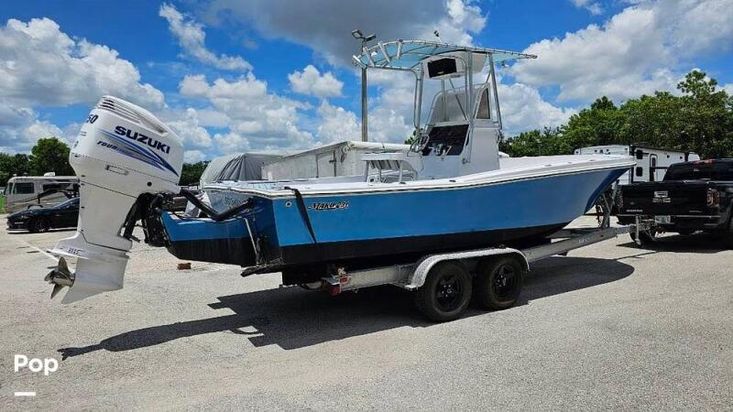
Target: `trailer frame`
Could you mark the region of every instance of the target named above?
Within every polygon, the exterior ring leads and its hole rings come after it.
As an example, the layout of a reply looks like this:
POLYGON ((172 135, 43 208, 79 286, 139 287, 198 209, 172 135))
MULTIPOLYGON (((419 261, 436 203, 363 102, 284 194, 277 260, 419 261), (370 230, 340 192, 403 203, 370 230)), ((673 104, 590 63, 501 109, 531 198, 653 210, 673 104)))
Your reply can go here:
MULTIPOLYGON (((386 285, 391 285, 413 292, 420 292, 434 268, 445 262, 457 263, 469 273, 474 283, 481 275, 481 267, 490 266, 501 259, 508 257, 520 263, 523 270, 521 274, 522 279, 530 270, 532 263, 557 255, 565 255, 571 251, 616 237, 623 234, 638 233, 648 223, 640 221, 633 225, 612 227, 609 220, 604 219, 601 227, 593 228, 563 229, 547 237, 548 243, 542 245, 520 249, 502 246, 482 249, 429 254, 411 263, 388 265, 350 271, 345 267, 335 267, 333 271, 318 282, 302 286, 308 289, 326 289, 332 296, 348 291, 357 291, 363 288, 386 285)), ((458 318, 463 310, 456 314, 445 317, 436 317, 429 308, 425 311, 424 304, 417 307, 432 321, 446 321, 458 318)), ((515 301, 504 305, 500 309, 513 306, 515 301)), ((488 305, 494 309, 497 305, 488 305)), ((519 285, 521 292, 521 279, 519 285)))

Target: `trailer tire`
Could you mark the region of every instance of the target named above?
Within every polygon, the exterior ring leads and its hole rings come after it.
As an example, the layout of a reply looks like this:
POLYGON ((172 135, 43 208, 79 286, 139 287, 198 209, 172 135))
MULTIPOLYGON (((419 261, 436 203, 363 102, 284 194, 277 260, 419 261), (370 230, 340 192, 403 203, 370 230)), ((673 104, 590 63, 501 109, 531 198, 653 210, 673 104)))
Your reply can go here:
POLYGON ((501 310, 509 308, 515 305, 521 292, 524 277, 526 270, 523 262, 513 256, 502 256, 497 258, 486 259, 480 262, 477 267, 476 287, 475 287, 477 303, 484 309, 495 310, 501 310))
POLYGON ((429 319, 436 322, 444 322, 457 319, 469 305, 472 294, 472 283, 470 275, 463 265, 456 262, 439 262, 431 268, 422 287, 417 290, 415 300, 417 308, 429 319))

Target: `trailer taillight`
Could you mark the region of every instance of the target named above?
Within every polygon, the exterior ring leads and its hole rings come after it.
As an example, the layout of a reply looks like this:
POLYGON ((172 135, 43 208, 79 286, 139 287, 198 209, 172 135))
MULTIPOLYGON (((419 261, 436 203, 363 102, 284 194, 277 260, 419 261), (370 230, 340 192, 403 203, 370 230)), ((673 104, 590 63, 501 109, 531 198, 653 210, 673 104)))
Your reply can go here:
POLYGON ((707 206, 710 207, 719 207, 720 201, 720 194, 718 190, 712 188, 708 188, 707 193, 707 206))

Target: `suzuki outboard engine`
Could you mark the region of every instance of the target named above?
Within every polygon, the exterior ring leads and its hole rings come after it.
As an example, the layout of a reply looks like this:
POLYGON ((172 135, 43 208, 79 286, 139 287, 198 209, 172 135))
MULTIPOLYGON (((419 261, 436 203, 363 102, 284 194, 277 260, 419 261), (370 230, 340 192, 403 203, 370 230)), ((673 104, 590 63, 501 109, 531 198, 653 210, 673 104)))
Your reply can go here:
POLYGON ((71 287, 62 302, 69 303, 99 293, 122 288, 125 268, 128 260, 127 252, 131 249, 132 242, 122 231, 131 208, 142 194, 166 192, 178 193, 180 189, 178 185, 183 159, 183 148, 177 135, 149 112, 133 104, 111 96, 104 96, 93 109, 82 127, 70 153, 70 163, 80 180, 80 207, 77 231, 73 236, 60 240, 51 253, 60 256, 58 267, 45 278, 55 286, 52 296, 65 286, 71 287), (63 257, 78 259, 75 273, 71 273, 63 257))

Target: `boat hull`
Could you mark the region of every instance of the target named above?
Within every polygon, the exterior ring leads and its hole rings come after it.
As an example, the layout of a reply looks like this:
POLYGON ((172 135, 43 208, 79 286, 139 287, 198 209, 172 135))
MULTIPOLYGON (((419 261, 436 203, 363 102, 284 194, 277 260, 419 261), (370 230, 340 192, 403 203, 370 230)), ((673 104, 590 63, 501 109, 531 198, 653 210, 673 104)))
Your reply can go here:
POLYGON ((208 219, 177 220, 168 214, 162 217, 170 241, 169 250, 179 258, 281 269, 327 263, 364 261, 378 257, 400 259, 428 253, 502 245, 521 246, 535 244, 590 209, 600 194, 623 173, 626 169, 604 169, 590 171, 446 188, 423 188, 408 190, 395 186, 395 190, 372 192, 297 195, 271 198, 236 191, 235 196, 253 197, 255 207, 241 216, 222 222, 214 222, 208 219))

